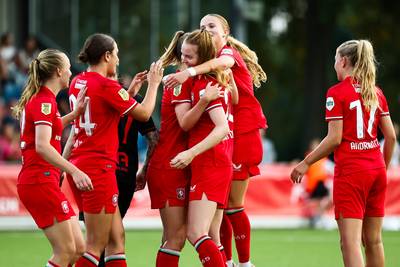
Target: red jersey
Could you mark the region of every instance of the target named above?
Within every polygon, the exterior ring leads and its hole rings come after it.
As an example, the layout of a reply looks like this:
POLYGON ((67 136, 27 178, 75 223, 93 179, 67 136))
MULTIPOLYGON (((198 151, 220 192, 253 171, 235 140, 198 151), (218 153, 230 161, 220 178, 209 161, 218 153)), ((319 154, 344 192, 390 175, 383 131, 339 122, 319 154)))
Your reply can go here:
POLYGON ((334 154, 336 170, 347 173, 377 168, 385 167, 384 161, 377 138, 377 130, 379 123, 381 117, 390 115, 385 97, 378 87, 377 92, 379 103, 379 107, 373 108, 369 111, 365 109, 360 92, 360 85, 352 82, 351 76, 329 89, 327 93, 326 104, 326 121, 337 120, 343 120, 343 127, 342 142, 335 150, 334 154))
POLYGON ((75 77, 71 83, 69 91, 69 99, 72 110, 76 104, 77 96, 80 90, 87 86, 86 97, 90 99, 84 113, 74 121, 76 139, 71 153, 70 160, 76 164, 80 165, 83 163, 88 169, 92 163, 95 166, 104 165, 108 167, 115 167, 117 160, 118 142, 118 125, 120 117, 128 112, 137 105, 137 103, 118 82, 107 78, 95 72, 83 72, 75 77))
POLYGON ((150 163, 153 167, 157 167, 171 169, 170 162, 176 155, 188 148, 187 142, 187 133, 181 129, 176 116, 175 109, 175 105, 181 103, 191 103, 189 89, 187 85, 192 83, 192 79, 190 78, 180 86, 173 88, 164 88, 161 104, 161 119, 159 136, 159 140, 156 148, 152 155, 150 163))
POLYGON ((28 184, 54 182, 54 179, 59 179, 60 174, 60 170, 45 160, 36 152, 35 143, 35 129, 36 125, 49 125, 52 129, 50 144, 61 154, 61 146, 62 122, 57 107, 56 97, 52 91, 46 87, 42 86, 39 91, 26 105, 22 112, 20 120, 21 134, 22 166, 18 179, 18 184, 28 184))
MULTIPOLYGON (((192 162, 192 166, 214 166, 218 167, 225 166, 232 166, 233 138, 233 128, 232 130, 233 117, 231 113, 232 108, 230 92, 225 91, 224 96, 217 99, 209 103, 209 104, 194 127, 189 131, 189 147, 192 147, 207 137, 210 132, 214 129, 215 125, 212 121, 208 113, 215 108, 222 107, 226 115, 230 129, 229 133, 220 143, 199 155, 194 158, 192 162)), ((209 82, 212 81, 216 83, 216 81, 208 76, 204 75, 195 76, 191 85, 191 99, 192 107, 196 105, 200 98, 204 93, 206 87, 209 82)))
POLYGON ((267 122, 260 104, 254 95, 252 79, 251 75, 243 59, 238 51, 232 47, 226 45, 219 51, 218 56, 229 56, 234 59, 235 63, 231 68, 238 91, 239 95, 239 103, 233 107, 233 115, 235 119, 235 125, 234 130, 236 134, 240 134, 267 127, 267 122))

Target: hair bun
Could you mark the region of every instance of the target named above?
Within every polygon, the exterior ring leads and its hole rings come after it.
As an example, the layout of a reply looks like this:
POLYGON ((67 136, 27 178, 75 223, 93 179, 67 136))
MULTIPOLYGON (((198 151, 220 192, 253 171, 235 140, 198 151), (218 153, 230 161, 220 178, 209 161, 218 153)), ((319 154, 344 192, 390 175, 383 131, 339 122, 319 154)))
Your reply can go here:
POLYGON ((89 60, 88 55, 85 51, 81 51, 78 56, 79 61, 81 61, 83 63, 87 63, 89 60))

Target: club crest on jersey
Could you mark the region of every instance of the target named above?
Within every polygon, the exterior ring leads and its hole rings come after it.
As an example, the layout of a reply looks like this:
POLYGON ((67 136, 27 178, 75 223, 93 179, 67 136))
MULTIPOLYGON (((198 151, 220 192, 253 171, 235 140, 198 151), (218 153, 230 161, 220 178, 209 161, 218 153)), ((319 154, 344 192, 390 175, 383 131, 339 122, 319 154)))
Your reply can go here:
POLYGON ((112 204, 115 208, 118 204, 118 194, 114 194, 112 197, 112 204))
POLYGON ((62 209, 65 214, 68 214, 69 213, 69 209, 68 202, 66 201, 62 201, 61 204, 62 209))
POLYGON ((173 95, 177 97, 178 96, 180 95, 182 87, 182 85, 179 85, 175 87, 174 86, 173 95))
POLYGON ((330 111, 335 107, 333 106, 335 105, 333 97, 328 97, 326 100, 326 108, 329 112, 330 111))
POLYGON ((182 200, 186 199, 185 198, 185 189, 183 188, 178 188, 176 189, 177 199, 182 200))
POLYGON ((118 93, 124 101, 128 101, 129 99, 129 95, 127 91, 123 88, 121 88, 118 92, 118 93))
POLYGON ((41 106, 41 112, 45 115, 49 115, 51 112, 51 103, 42 103, 41 106))

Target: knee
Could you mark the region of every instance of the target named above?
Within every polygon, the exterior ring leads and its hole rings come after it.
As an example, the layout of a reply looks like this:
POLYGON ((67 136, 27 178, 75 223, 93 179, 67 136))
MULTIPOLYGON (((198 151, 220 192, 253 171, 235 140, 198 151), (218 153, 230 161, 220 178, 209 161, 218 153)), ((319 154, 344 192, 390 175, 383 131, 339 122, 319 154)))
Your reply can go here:
POLYGON ((76 251, 75 244, 72 242, 66 242, 68 243, 64 243, 64 245, 58 249, 57 248, 54 252, 55 255, 56 253, 58 257, 62 259, 62 261, 69 262, 73 261, 76 251))
POLYGON ((374 236, 364 235, 363 236, 363 243, 364 247, 369 248, 367 247, 372 247, 377 246, 382 244, 382 240, 381 235, 374 236))
POLYGON ((186 231, 185 229, 177 231, 174 235, 173 235, 167 238, 166 246, 165 247, 173 250, 180 251, 182 250, 185 244, 186 238, 186 231))

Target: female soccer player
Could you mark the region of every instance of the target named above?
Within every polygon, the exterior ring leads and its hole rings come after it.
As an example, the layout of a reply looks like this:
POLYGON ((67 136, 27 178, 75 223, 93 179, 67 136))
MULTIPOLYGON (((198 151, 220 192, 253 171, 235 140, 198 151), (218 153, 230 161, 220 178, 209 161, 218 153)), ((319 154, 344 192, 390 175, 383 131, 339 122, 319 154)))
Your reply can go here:
POLYGON ((53 267, 64 267, 75 262, 84 252, 85 246, 82 234, 75 214, 69 202, 59 188, 60 169, 70 174, 75 185, 84 190, 92 190, 93 186, 90 178, 76 167, 61 156, 61 139, 62 129, 83 112, 85 107, 84 97, 86 91, 84 87, 78 96, 75 110, 61 118, 57 108, 56 96, 61 89, 68 87, 71 74, 69 58, 63 53, 53 49, 45 49, 30 64, 28 82, 18 103, 13 110, 14 115, 20 120, 21 132, 22 167, 18 179, 17 188, 20 199, 32 216, 39 228, 43 230, 53 249, 53 255, 49 260, 46 266, 53 267))
POLYGON ((207 73, 214 70, 231 68, 239 94, 239 103, 233 108, 234 124, 233 176, 228 205, 221 230, 221 239, 228 261, 228 266, 232 266, 232 255, 231 251, 232 227, 235 236, 242 237, 235 239, 240 265, 244 267, 251 266, 250 259, 250 225, 248 217, 244 209, 244 199, 250 177, 259 174, 258 164, 262 161, 262 143, 259 128, 266 128, 266 121, 259 103, 254 95, 253 86, 260 87, 260 81, 266 81, 266 74, 258 63, 258 59, 255 53, 244 44, 229 35, 230 31, 229 25, 225 18, 216 14, 209 14, 202 18, 200 27, 210 32, 213 38, 214 44, 218 51, 217 58, 211 60, 182 72, 169 76, 166 85, 172 87, 184 81, 190 76, 207 73))
MULTIPOLYGON (((187 202, 187 198, 189 186, 190 174, 187 169, 175 169, 170 166, 170 160, 180 152, 187 149, 187 134, 180 127, 187 129, 191 128, 198 120, 210 101, 219 97, 219 89, 215 86, 210 86, 206 88, 205 93, 196 106, 191 109, 191 102, 187 99, 180 100, 182 90, 187 90, 186 82, 183 87, 171 88, 164 87, 161 105, 161 121, 160 136, 158 144, 151 158, 148 169, 147 177, 149 190, 152 204, 152 208, 159 208, 163 226, 163 235, 162 244, 157 255, 156 266, 173 267, 178 266, 180 252, 183 247, 186 238, 187 202)), ((181 48, 184 38, 188 35, 181 31, 177 31, 175 35, 166 51, 161 58, 163 66, 176 65, 181 70, 185 68, 181 61, 181 48)))
MULTIPOLYGON (((217 205, 224 205, 227 199, 232 172, 232 150, 233 146, 231 132, 228 121, 231 117, 231 100, 229 91, 223 87, 224 96, 210 103, 202 114, 199 120, 189 132, 189 149, 178 154, 170 163, 172 167, 180 169, 191 164, 191 176, 189 198, 187 238, 196 248, 203 266, 226 266, 218 248, 209 235, 210 226, 217 213, 217 205)), ((215 57, 216 51, 213 45, 211 36, 206 30, 196 30, 187 36, 182 46, 182 63, 189 67, 203 63, 215 57)), ((219 69, 209 74, 195 76, 190 84, 190 94, 186 94, 187 101, 191 101, 193 107, 199 101, 209 83, 218 83, 222 86, 227 86, 228 76, 223 70, 219 69)))
POLYGON ((148 87, 145 98, 141 104, 137 103, 117 81, 106 77, 114 77, 119 60, 118 55, 118 46, 112 37, 104 34, 92 34, 86 41, 79 55, 80 61, 89 65, 87 71, 81 73, 74 78, 70 87, 70 103, 74 108, 76 96, 83 87, 87 87, 88 104, 84 114, 74 121, 75 141, 71 152, 70 161, 85 170, 92 179, 94 190, 89 192, 78 192, 79 187, 71 186, 79 207, 84 213, 86 227, 87 231, 86 252, 77 262, 76 267, 96 266, 101 253, 105 248, 105 261, 107 267, 127 266, 124 251, 124 232, 121 217, 117 206, 118 200, 118 193, 115 172, 117 159, 118 139, 118 133, 117 129, 120 116, 125 115, 133 116, 137 120, 144 121, 148 120, 154 108, 157 89, 162 77, 163 70, 159 61, 152 64, 147 77, 148 87))
POLYGON ((370 42, 366 40, 350 40, 337 47, 334 67, 340 82, 329 89, 327 93, 326 104, 326 119, 328 123, 328 133, 319 146, 294 168, 291 174, 292 181, 296 183, 301 182, 303 176, 312 164, 334 151, 335 165, 333 196, 335 208, 335 216, 339 228, 344 265, 353 267, 370 266, 384 266, 384 253, 381 232, 384 213, 384 204, 387 180, 386 175, 386 168, 389 164, 396 139, 386 100, 381 90, 375 84, 375 75, 376 71, 374 51, 370 42), (386 141, 382 155, 377 137, 378 126, 382 132, 386 141), (365 249, 366 263, 364 265, 362 253, 360 249, 362 243, 365 249))

